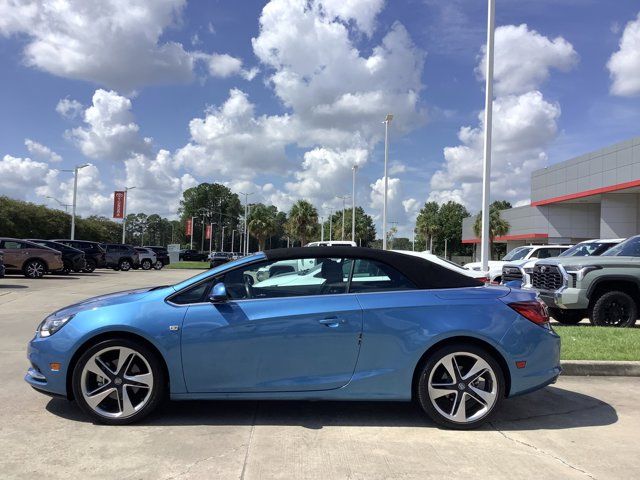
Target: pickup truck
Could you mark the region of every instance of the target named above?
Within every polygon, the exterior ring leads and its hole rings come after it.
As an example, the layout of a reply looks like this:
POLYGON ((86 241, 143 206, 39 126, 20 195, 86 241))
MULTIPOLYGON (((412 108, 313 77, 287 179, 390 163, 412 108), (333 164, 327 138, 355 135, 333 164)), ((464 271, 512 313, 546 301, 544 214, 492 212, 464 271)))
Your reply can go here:
MULTIPOLYGON (((529 288, 531 283, 531 273, 539 258, 529 258, 531 259, 521 260, 505 263, 502 269, 502 284, 520 288, 529 288)), ((594 239, 581 242, 566 250, 559 255, 558 258, 572 257, 597 256, 601 255, 609 249, 623 241, 625 239, 594 239)))
POLYGON ((640 302, 640 235, 630 238, 596 257, 563 257, 535 262, 531 276, 531 287, 537 290, 541 298, 549 308, 551 316, 563 324, 576 324, 587 316, 592 324, 599 326, 632 327, 637 321, 640 302))
MULTIPOLYGON (((528 245, 514 248, 500 261, 488 261, 489 271, 487 275, 490 282, 497 283, 501 283, 502 279, 502 269, 505 264, 509 262, 524 260, 528 260, 555 257, 571 247, 570 245, 528 245)), ((470 270, 481 271, 482 267, 480 262, 467 263, 464 267, 470 270)))

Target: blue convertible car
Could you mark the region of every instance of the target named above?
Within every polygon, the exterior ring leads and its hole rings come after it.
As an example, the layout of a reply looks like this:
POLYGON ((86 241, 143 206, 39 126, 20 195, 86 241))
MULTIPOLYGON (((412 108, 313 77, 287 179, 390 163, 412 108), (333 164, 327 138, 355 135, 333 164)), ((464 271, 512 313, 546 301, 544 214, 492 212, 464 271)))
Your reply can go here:
POLYGON ((223 265, 175 285, 133 290, 90 299, 52 313, 39 326, 28 347, 29 369, 25 380, 38 391, 73 399, 96 421, 109 424, 125 424, 144 418, 168 395, 172 400, 219 399, 379 400, 408 401, 416 399, 427 414, 439 424, 455 428, 472 428, 487 420, 504 398, 526 393, 554 382, 559 374, 560 340, 550 326, 546 308, 532 293, 487 285, 424 259, 393 252, 352 247, 311 247, 267 251, 223 265))

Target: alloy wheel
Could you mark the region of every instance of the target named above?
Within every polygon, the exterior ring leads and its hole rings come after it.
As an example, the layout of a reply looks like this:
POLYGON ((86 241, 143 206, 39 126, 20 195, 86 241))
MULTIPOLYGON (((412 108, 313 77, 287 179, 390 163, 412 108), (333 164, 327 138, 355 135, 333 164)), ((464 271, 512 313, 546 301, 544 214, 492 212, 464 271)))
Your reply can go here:
POLYGON ((495 373, 489 363, 479 356, 470 352, 455 352, 445 356, 438 361, 430 373, 428 381, 428 396, 435 410, 447 420, 461 424, 475 422, 489 414, 495 405, 498 397, 498 384, 495 373))
POLYGON ((125 271, 126 271, 130 270, 131 266, 130 262, 127 260, 122 260, 119 266, 120 270, 125 271))
POLYGON ((41 262, 37 261, 31 261, 26 267, 26 273, 29 278, 41 278, 44 274, 44 266, 41 262))
POLYGON ((154 376, 149 361, 139 352, 130 348, 114 346, 103 349, 91 356, 83 367, 80 382, 81 392, 86 403, 96 414, 102 417, 114 419, 122 419, 133 416, 147 405, 150 400, 154 385, 154 376))

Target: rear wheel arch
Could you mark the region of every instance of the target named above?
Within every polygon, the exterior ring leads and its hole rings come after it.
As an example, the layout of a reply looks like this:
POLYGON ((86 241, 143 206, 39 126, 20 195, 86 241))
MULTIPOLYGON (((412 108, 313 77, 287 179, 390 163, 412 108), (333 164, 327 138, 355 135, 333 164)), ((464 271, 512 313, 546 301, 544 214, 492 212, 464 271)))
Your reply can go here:
POLYGON ((32 257, 30 257, 25 260, 22 265, 22 269, 24 269, 28 263, 33 261, 37 261, 41 262, 44 266, 46 271, 50 270, 49 269, 48 261, 47 263, 43 258, 36 256, 32 257))
POLYGON ((414 368, 411 388, 412 394, 412 398, 417 399, 417 390, 420 377, 423 367, 433 353, 446 346, 456 344, 466 344, 478 347, 483 349, 493 357, 499 365, 502 371, 505 382, 505 396, 509 396, 511 384, 511 376, 506 359, 493 345, 486 341, 475 337, 465 336, 453 336, 441 340, 429 347, 423 354, 414 368))
POLYGON ((86 340, 74 353, 69 363, 66 376, 66 384, 67 398, 73 401, 73 388, 72 384, 73 378, 73 371, 77 363, 83 354, 85 352, 94 345, 107 340, 124 339, 139 343, 151 351, 156 357, 162 367, 166 384, 166 392, 169 392, 170 380, 169 371, 164 357, 155 345, 143 336, 127 331, 111 331, 99 334, 86 340))
POLYGON ((636 305, 640 310, 640 282, 636 277, 622 276, 614 276, 610 277, 606 277, 600 280, 596 280, 590 287, 587 296, 589 300, 589 309, 592 309, 599 297, 606 292, 615 291, 621 291, 628 294, 634 299, 636 305))

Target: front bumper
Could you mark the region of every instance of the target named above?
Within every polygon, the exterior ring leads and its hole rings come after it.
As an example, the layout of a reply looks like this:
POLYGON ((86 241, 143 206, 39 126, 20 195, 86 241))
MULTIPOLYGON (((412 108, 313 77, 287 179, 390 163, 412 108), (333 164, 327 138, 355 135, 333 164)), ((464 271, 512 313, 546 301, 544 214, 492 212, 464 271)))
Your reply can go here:
POLYGON ((28 345, 27 356, 30 366, 24 378, 27 383, 40 392, 52 395, 68 397, 66 384, 67 368, 67 364, 64 356, 53 347, 50 342, 36 336, 31 341, 28 345), (50 364, 55 362, 61 364, 60 371, 51 371, 50 364))
POLYGON ((539 296, 549 308, 572 309, 584 309, 588 307, 588 301, 585 296, 582 289, 563 287, 562 289, 555 291, 539 291, 539 296))

